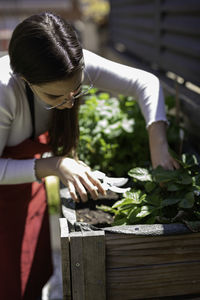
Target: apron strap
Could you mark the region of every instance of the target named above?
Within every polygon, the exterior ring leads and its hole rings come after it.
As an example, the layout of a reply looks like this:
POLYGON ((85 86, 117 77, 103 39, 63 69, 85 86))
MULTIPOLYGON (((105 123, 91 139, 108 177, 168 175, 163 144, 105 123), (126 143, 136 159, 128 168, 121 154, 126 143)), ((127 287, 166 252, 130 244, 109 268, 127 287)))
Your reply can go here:
POLYGON ((34 95, 32 91, 27 82, 25 82, 26 92, 27 97, 29 105, 31 115, 32 127, 32 133, 30 138, 33 140, 35 137, 35 117, 34 100, 34 95))

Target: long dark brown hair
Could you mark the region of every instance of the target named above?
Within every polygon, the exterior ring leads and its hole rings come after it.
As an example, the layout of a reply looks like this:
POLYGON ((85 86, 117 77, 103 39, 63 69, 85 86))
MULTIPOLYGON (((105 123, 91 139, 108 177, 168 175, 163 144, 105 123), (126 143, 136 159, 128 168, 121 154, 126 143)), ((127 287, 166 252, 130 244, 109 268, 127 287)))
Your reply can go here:
MULTIPOLYGON (((31 84, 42 84, 65 79, 71 77, 75 72, 83 67, 83 54, 81 46, 76 33, 70 23, 60 17, 48 12, 44 12, 27 18, 18 25, 13 32, 9 46, 9 54, 11 67, 14 73, 25 78, 31 84)), ((55 155, 65 155, 74 152, 77 145, 79 134, 78 117, 79 101, 75 101, 74 105, 72 109, 54 110, 49 129, 50 143, 52 151, 55 155)))

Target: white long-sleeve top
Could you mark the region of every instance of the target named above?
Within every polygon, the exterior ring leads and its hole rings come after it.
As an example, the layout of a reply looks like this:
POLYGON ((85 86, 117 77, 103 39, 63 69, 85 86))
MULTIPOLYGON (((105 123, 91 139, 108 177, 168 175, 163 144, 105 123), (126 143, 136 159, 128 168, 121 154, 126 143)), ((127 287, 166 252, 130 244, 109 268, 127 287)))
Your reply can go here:
MULTIPOLYGON (((85 65, 85 69, 94 86, 102 90, 109 91, 114 94, 123 94, 127 96, 132 96, 136 98, 139 104, 146 122, 147 127, 152 123, 160 120, 167 121, 165 113, 163 93, 158 78, 151 74, 145 71, 113 62, 97 55, 87 50, 83 50, 85 65)), ((0 157, 3 151, 6 146, 15 146, 27 139, 31 136, 32 128, 31 117, 28 102, 26 96, 25 86, 23 80, 19 77, 14 75, 10 67, 9 56, 0 57, 0 157)), ((0 158, 0 176, 0 184, 14 184, 32 182, 36 180, 34 168, 35 159, 27 159, 21 160, 0 158)), ((48 129, 48 122, 52 112, 47 110, 42 106, 41 101, 35 95, 35 115, 36 137, 48 129)), ((89 84, 88 80, 88 76, 84 76, 84 84, 89 84)))

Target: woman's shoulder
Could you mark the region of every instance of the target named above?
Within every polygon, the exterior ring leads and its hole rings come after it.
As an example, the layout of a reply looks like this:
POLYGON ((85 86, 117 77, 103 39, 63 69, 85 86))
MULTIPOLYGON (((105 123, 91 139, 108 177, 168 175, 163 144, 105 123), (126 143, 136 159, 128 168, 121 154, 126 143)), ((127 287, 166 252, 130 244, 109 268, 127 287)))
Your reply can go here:
POLYGON ((16 85, 12 70, 10 66, 10 60, 8 55, 6 55, 0 58, 0 102, 1 112, 3 109, 4 113, 5 111, 10 112, 12 111, 12 115, 13 114, 16 108, 16 94, 15 96, 16 85))
POLYGON ((18 91, 21 86, 20 81, 20 77, 14 74, 10 65, 10 59, 8 55, 4 55, 6 56, 0 57, 0 95, 7 95, 5 96, 9 97, 9 95, 13 97, 18 91))
POLYGON ((0 85, 7 86, 8 86, 10 81, 12 77, 12 71, 10 65, 10 60, 8 55, 6 55, 0 58, 0 85))
POLYGON ((93 77, 94 80, 96 81, 100 73, 106 69, 110 61, 107 59, 95 53, 85 49, 83 49, 83 54, 85 66, 85 68, 88 74, 93 77))
POLYGON ((104 65, 105 65, 106 61, 107 63, 108 61, 109 60, 93 52, 86 49, 83 49, 83 55, 86 68, 87 67, 93 67, 100 68, 104 65))

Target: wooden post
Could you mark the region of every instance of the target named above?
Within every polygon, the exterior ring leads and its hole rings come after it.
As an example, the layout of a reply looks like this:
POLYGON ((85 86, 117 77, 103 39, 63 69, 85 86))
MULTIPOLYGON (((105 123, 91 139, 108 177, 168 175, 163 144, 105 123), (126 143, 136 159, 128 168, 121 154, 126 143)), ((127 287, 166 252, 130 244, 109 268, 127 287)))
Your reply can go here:
POLYGON ((90 232, 74 232, 70 233, 70 242, 71 264, 72 295, 73 300, 106 300, 105 275, 105 250, 104 231, 92 231, 90 232))
POLYGON ((61 218, 59 219, 60 223, 60 227, 61 235, 60 233, 61 239, 61 244, 62 264, 62 269, 63 289, 63 300, 70 300, 72 299, 71 292, 71 285, 70 266, 70 262, 69 243, 69 233, 67 221, 65 218, 61 218))

